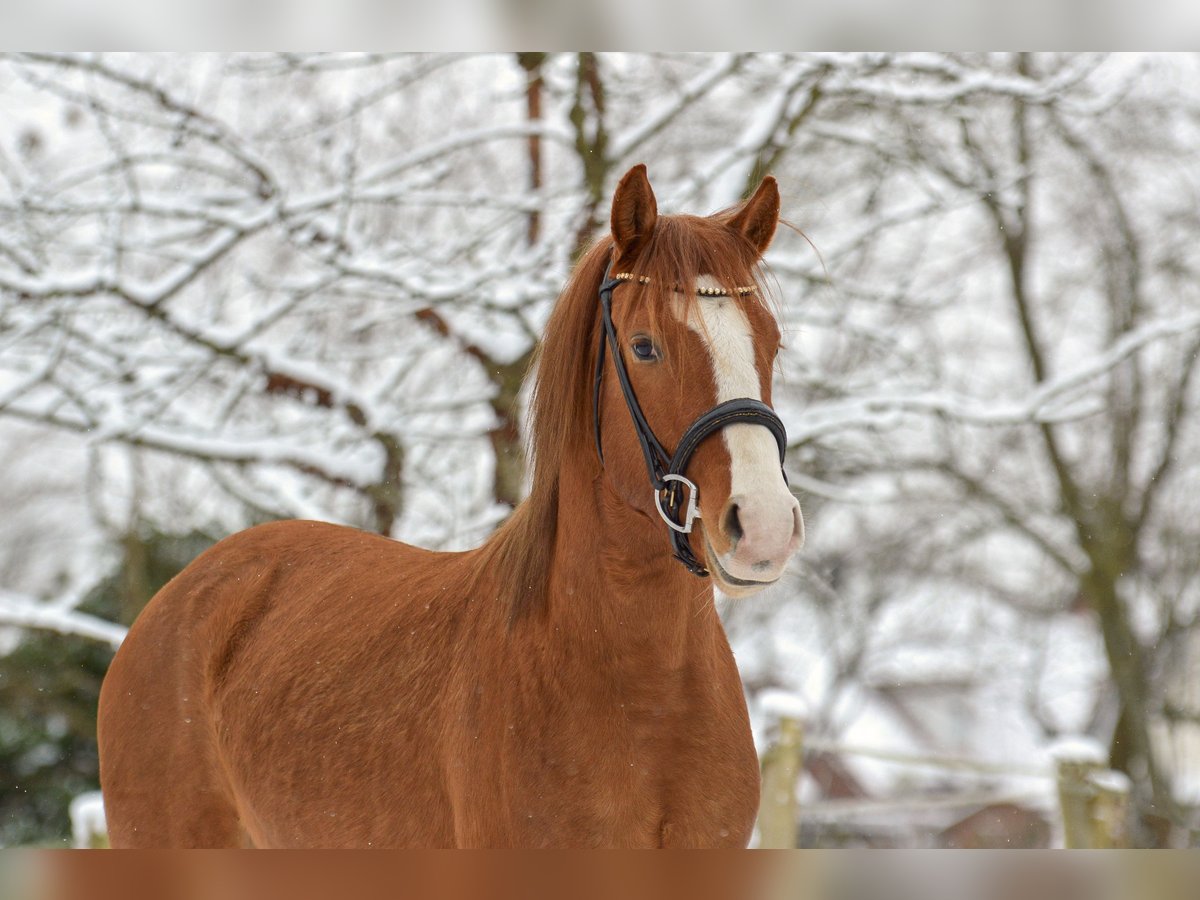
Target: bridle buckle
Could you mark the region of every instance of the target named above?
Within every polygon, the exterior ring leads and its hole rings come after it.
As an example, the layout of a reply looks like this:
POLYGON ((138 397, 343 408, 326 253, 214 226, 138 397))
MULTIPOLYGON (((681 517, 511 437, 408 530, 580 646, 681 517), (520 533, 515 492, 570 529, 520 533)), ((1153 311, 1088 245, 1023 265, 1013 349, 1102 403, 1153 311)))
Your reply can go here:
POLYGON ((691 532, 694 520, 702 516, 698 507, 698 487, 691 481, 680 474, 667 474, 661 477, 664 483, 674 481, 686 486, 688 490, 688 496, 683 525, 681 525, 673 520, 664 509, 662 505, 662 494, 671 489, 654 490, 654 498, 656 507, 660 516, 667 525, 676 532, 687 534, 691 532))

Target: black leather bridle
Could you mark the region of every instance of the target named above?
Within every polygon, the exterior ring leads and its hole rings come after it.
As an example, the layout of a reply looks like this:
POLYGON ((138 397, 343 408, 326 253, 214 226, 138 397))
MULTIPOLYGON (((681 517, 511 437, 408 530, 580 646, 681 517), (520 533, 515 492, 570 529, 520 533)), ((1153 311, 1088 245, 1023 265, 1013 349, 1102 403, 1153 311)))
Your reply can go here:
MULTIPOLYGON (((738 398, 721 403, 696 419, 682 436, 674 454, 668 454, 651 429, 636 397, 621 353, 611 311, 613 290, 622 283, 633 281, 648 283, 648 279, 628 273, 611 274, 611 264, 599 289, 602 325, 597 356, 594 385, 594 432, 597 452, 602 466, 604 461, 600 428, 600 399, 606 344, 610 348, 614 366, 646 464, 657 510, 669 528, 674 555, 691 573, 703 578, 710 574, 694 554, 687 538, 692 529, 694 519, 700 516, 697 486, 684 475, 692 456, 702 441, 721 429, 734 424, 753 424, 766 426, 777 440, 782 468, 787 443, 785 427, 774 411, 763 402, 749 398, 738 398), (684 506, 684 488, 688 490, 684 506)), ((728 296, 728 292, 702 288, 697 293, 706 296, 728 296)), ((753 288, 744 288, 738 293, 751 293, 753 288)))

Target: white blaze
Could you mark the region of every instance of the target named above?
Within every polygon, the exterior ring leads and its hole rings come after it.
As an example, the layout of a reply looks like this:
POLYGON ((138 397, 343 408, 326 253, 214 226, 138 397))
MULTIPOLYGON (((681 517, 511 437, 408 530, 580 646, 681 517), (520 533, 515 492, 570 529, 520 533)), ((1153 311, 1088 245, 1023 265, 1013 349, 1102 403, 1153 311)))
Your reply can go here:
MULTIPOLYGON (((701 295, 694 307, 696 313, 688 318, 687 326, 699 335, 710 354, 717 391, 716 404, 739 398, 762 400, 759 375, 756 368, 753 335, 749 320, 738 298, 701 295)), ((781 475, 778 446, 771 432, 761 425, 735 424, 720 430, 731 457, 731 497, 786 491, 781 475)), ((710 276, 700 276, 696 287, 721 289, 722 285, 710 276)))

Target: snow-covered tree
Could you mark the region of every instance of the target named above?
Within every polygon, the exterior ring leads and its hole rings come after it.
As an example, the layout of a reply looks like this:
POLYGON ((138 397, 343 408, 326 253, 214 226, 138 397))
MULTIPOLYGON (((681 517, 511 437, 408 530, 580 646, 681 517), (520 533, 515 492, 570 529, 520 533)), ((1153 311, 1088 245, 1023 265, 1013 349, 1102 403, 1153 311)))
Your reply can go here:
POLYGON ((735 203, 769 171, 779 177, 794 232, 781 234, 770 254, 786 337, 775 397, 791 433, 790 471, 809 520, 810 548, 787 589, 727 611, 751 692, 771 686, 809 695, 814 732, 831 741, 868 732, 879 708, 900 709, 897 684, 936 679, 962 682, 973 709, 1004 705, 962 728, 960 752, 986 753, 1001 728, 1011 753, 1036 754, 1058 733, 1088 732, 1111 745, 1111 763, 1131 774, 1146 821, 1183 823, 1200 770, 1195 682, 1198 527, 1187 485, 1196 484, 1196 360, 1199 349, 1196 62, 1186 58, 1082 55, 525 53, 509 55, 4 55, 0 75, 0 456, 24 474, 0 493, 20 513, 0 524, 11 552, 0 561, 0 623, 119 641, 120 625, 86 616, 77 603, 154 534, 226 533, 267 518, 302 516, 341 521, 440 549, 478 544, 522 494, 521 385, 551 303, 578 253, 605 227, 613 182, 631 163, 649 162, 664 212, 706 212, 735 203), (77 540, 65 554, 39 536, 64 533, 77 540))

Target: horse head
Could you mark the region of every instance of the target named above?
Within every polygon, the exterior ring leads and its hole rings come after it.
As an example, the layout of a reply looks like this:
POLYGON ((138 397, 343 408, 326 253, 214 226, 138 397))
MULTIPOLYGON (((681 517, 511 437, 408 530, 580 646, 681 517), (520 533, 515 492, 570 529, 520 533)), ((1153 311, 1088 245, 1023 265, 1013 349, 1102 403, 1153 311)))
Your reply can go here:
POLYGON ((790 556, 802 545, 804 532, 799 504, 788 488, 781 466, 785 438, 782 424, 770 408, 773 365, 780 343, 780 330, 763 294, 762 255, 773 238, 779 220, 779 191, 773 178, 765 178, 752 197, 738 208, 711 216, 661 216, 644 166, 638 165, 622 178, 613 197, 611 223, 608 271, 600 290, 603 325, 598 352, 595 399, 596 442, 609 483, 626 502, 670 527, 677 557, 697 575, 711 574, 724 593, 745 596, 779 579, 790 556))

